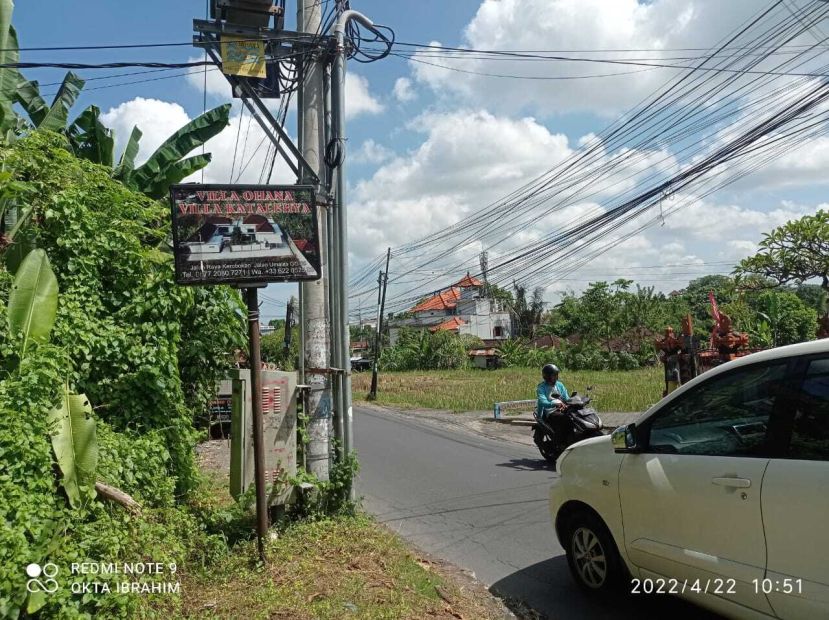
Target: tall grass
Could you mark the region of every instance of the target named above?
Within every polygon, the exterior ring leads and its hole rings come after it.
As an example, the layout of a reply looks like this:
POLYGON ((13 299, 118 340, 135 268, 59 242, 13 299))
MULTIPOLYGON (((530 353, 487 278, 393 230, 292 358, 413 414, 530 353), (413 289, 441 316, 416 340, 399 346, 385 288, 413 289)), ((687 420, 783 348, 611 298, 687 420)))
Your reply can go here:
MULTIPOLYGON (((514 400, 534 399, 536 386, 541 380, 539 370, 534 368, 508 368, 496 370, 447 370, 380 373, 377 403, 399 406, 457 411, 491 410, 495 402, 514 400)), ((576 391, 583 393, 588 385, 595 386, 592 395, 598 411, 631 412, 642 411, 659 400, 664 386, 662 368, 654 367, 627 371, 564 371, 561 379, 570 392, 576 391)), ((353 378, 354 400, 364 400, 370 386, 370 373, 354 373, 353 378)))

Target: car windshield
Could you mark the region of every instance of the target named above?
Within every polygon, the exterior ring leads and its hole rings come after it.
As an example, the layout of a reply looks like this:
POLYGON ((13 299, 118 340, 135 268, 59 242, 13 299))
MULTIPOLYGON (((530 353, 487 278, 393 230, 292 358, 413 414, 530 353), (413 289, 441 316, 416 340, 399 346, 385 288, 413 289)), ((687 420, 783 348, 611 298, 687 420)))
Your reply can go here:
POLYGON ((653 451, 692 454, 743 454, 748 455, 759 453, 765 445, 769 419, 785 373, 785 363, 752 367, 743 369, 714 378, 685 394, 661 412, 651 425, 650 447, 653 451))

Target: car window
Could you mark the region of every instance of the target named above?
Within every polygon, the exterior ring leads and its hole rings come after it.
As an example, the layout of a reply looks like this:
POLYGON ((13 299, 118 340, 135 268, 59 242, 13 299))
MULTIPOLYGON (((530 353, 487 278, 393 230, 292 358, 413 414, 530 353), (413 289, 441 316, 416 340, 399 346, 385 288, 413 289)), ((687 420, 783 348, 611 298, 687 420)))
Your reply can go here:
POLYGON ((810 361, 802 387, 795 414, 789 450, 789 456, 796 459, 829 461, 829 358, 810 361))
POLYGON ((710 379, 685 394, 657 414, 650 425, 649 451, 693 455, 742 456, 760 456, 765 454, 769 441, 769 423, 776 397, 781 390, 786 372, 786 362, 747 367, 710 379))

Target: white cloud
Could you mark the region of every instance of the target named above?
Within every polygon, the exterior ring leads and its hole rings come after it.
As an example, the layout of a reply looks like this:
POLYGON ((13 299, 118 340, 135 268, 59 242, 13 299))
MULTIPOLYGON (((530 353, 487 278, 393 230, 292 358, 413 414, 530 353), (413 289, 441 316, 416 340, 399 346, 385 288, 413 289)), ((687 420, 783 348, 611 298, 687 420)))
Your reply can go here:
POLYGON ((691 198, 689 204, 665 220, 667 230, 674 235, 680 235, 684 238, 690 237, 699 241, 722 243, 732 240, 736 230, 743 236, 750 236, 759 239, 762 234, 791 220, 796 219, 814 211, 814 207, 808 207, 785 203, 770 209, 754 209, 732 204, 718 204, 704 200, 695 200, 691 198))
POLYGON ((364 77, 350 72, 346 74, 345 88, 346 104, 346 119, 350 119, 364 114, 369 115, 375 115, 383 112, 384 108, 383 104, 371 94, 368 80, 364 77))
MULTIPOLYGON (((266 157, 269 144, 263 131, 247 114, 241 118, 237 102, 235 113, 231 116, 229 126, 205 144, 205 151, 213 155, 212 161, 204 170, 204 183, 226 183, 231 182, 256 183, 261 178, 265 178, 270 167, 270 159, 266 157)), ((152 99, 137 98, 110 109, 101 117, 104 124, 115 129, 117 153, 122 150, 134 125, 138 125, 144 134, 141 140, 139 153, 135 164, 140 165, 172 134, 191 120, 179 104, 152 99)), ((271 179, 271 183, 294 183, 295 179, 285 163, 278 159, 271 179)), ((201 170, 187 180, 201 181, 202 176, 201 170)), ((198 149, 190 155, 200 153, 202 149, 198 149)))
POLYGON ((370 178, 356 184, 349 207, 351 248, 356 260, 368 258, 389 245, 395 246, 450 225, 465 216, 477 212, 491 201, 536 176, 553 164, 571 153, 566 136, 551 133, 531 118, 512 120, 480 111, 460 111, 446 114, 434 113, 424 114, 412 123, 412 128, 426 135, 419 147, 386 163, 370 178))
MULTIPOLYGON (((232 98, 232 88, 222 72, 218 68, 212 67, 207 67, 207 71, 192 71, 186 75, 187 82, 197 90, 201 92, 206 88, 208 96, 221 102, 230 101, 232 98)), ((201 57, 190 57, 187 62, 198 62, 204 59, 201 57)))
POLYGON ((394 152, 373 140, 374 139, 370 139, 363 142, 360 148, 351 155, 352 160, 357 163, 380 164, 390 159, 394 156, 394 152))
MULTIPOLYGON (((731 31, 748 23, 759 10, 757 0, 650 0, 483 0, 473 18, 464 30, 462 47, 490 50, 563 50, 558 56, 648 60, 678 63, 688 54, 673 52, 596 53, 596 50, 664 50, 713 46, 731 31)), ((433 50, 420 50, 411 65, 414 77, 448 100, 486 101, 493 111, 545 114, 591 111, 606 114, 626 109, 646 97, 667 80, 678 75, 677 70, 564 61, 524 62, 507 59, 436 55, 433 50), (538 79, 506 79, 482 74, 508 75, 541 78, 615 74, 619 76, 572 80, 538 79)))
POLYGON ((404 103, 412 101, 417 98, 417 94, 414 91, 412 82, 409 78, 401 77, 396 80, 393 89, 393 95, 397 101, 404 103))
POLYGON ((177 103, 139 97, 111 109, 102 115, 101 119, 104 124, 114 130, 116 143, 116 153, 120 154, 125 146, 133 127, 137 125, 143 134, 141 139, 139 152, 136 158, 136 164, 141 164, 171 135, 190 120, 184 109, 177 103))

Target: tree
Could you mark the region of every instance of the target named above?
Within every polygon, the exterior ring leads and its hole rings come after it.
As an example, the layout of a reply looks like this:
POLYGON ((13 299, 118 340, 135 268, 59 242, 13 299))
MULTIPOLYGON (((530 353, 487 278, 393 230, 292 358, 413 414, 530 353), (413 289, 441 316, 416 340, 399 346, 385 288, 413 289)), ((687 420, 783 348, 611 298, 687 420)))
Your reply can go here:
POLYGON ((697 335, 706 336, 710 333, 714 323, 711 313, 711 307, 708 293, 713 292, 719 307, 738 300, 738 291, 734 280, 728 276, 720 275, 708 275, 690 281, 688 285, 680 294, 694 320, 694 330, 697 335))
POLYGON ((525 286, 514 283, 514 301, 512 305, 512 313, 516 323, 516 328, 517 336, 531 338, 534 336, 536 326, 540 324, 544 307, 543 296, 543 289, 539 287, 534 290, 530 299, 527 298, 527 291, 525 286))
POLYGON ((826 306, 828 293, 819 285, 813 284, 802 284, 790 289, 790 291, 797 295, 807 306, 813 308, 817 313, 822 313, 826 306))
POLYGON ((811 340, 815 335, 817 314, 815 310, 809 307, 796 295, 789 292, 763 291, 752 305, 756 308, 758 313, 768 324, 771 330, 772 338, 772 346, 781 346, 811 340))
POLYGON ((791 283, 801 284, 812 279, 820 279, 820 285, 824 292, 829 293, 829 211, 820 210, 814 215, 807 215, 797 220, 793 220, 765 235, 759 246, 757 254, 741 261, 735 272, 741 280, 746 280, 748 284, 757 286, 757 278, 769 279, 779 286, 791 283))

